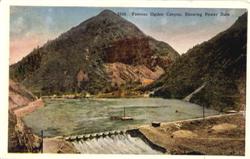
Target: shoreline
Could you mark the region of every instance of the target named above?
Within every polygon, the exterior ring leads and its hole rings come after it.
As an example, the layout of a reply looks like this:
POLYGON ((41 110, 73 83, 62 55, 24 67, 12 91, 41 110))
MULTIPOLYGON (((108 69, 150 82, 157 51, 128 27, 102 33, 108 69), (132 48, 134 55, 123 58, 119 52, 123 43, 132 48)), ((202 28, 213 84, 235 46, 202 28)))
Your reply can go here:
POLYGON ((17 117, 21 118, 27 115, 28 114, 33 112, 40 108, 44 107, 44 100, 43 102, 42 98, 40 98, 36 100, 29 103, 27 103, 29 104, 24 106, 18 107, 17 107, 11 110, 14 112, 17 117))
POLYGON ((93 94, 88 94, 90 93, 84 94, 79 93, 75 94, 68 94, 56 95, 58 94, 51 95, 41 96, 41 98, 52 98, 50 99, 57 98, 74 99, 79 99, 84 98, 88 99, 89 98, 150 98, 150 93, 133 92, 132 94, 115 95, 111 93, 107 93, 93 94))

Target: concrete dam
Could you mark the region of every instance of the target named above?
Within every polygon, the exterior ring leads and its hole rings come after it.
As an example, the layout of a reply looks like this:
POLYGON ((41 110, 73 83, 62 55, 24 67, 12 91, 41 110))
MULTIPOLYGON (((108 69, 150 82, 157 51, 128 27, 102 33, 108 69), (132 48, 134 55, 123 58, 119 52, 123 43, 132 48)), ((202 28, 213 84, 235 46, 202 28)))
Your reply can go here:
POLYGON ((71 142, 80 153, 85 154, 162 154, 166 152, 166 150, 152 143, 144 136, 140 133, 138 129, 132 129, 134 130, 120 131, 114 131, 83 135, 67 137, 66 140, 71 142))

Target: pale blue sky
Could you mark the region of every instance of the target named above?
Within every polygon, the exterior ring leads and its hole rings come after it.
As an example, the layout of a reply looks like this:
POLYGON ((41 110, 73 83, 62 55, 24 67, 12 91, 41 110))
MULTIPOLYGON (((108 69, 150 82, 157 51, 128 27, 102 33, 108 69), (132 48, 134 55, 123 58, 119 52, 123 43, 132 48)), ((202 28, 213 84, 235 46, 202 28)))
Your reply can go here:
POLYGON ((190 48, 197 44, 207 40, 231 26, 239 16, 247 11, 244 9, 187 9, 151 8, 110 8, 62 7, 37 7, 11 6, 10 11, 10 63, 16 62, 29 53, 35 46, 44 44, 47 40, 51 40, 55 38, 59 35, 89 18, 98 14, 105 9, 109 9, 115 12, 126 12, 128 15, 123 17, 132 22, 140 28, 144 33, 153 37, 158 40, 164 41, 168 43, 180 53, 185 53, 190 48), (131 16, 132 12, 143 13, 158 12, 166 14, 167 12, 175 13, 179 13, 183 15, 178 17, 168 16, 153 17, 151 16, 131 16), (210 17, 204 16, 205 12, 214 13, 218 13, 222 12, 231 14, 229 16, 220 16, 210 17), (184 16, 185 12, 192 13, 202 13, 203 17, 195 16, 184 16))

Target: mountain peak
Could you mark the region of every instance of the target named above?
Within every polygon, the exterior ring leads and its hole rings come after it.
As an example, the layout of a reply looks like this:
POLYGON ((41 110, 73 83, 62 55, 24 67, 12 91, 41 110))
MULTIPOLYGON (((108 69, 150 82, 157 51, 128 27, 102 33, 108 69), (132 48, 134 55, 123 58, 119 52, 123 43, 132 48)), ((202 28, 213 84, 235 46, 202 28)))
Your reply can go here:
POLYGON ((236 24, 239 23, 242 25, 248 26, 247 25, 247 12, 246 12, 238 18, 236 22, 236 24))
MULTIPOLYGON (((101 91, 112 91, 118 88, 115 86, 121 83, 116 78, 116 76, 112 76, 110 72, 115 71, 117 66, 123 68, 118 71, 117 76, 121 76, 119 72, 130 70, 132 66, 143 66, 148 68, 141 70, 142 77, 147 77, 154 80, 156 77, 156 73, 149 77, 147 72, 154 71, 159 67, 165 68, 180 55, 167 44, 158 41, 146 35, 134 24, 110 10, 102 10, 99 14, 88 19, 64 33, 54 40, 42 47, 33 51, 20 62, 11 66, 11 78, 17 81, 27 81, 24 85, 34 91, 41 92, 48 94, 56 92, 76 92, 86 91, 94 94, 101 91), (108 63, 115 63, 110 67, 106 67, 108 63), (116 64, 121 62, 123 65, 116 64), (32 73, 32 76, 28 76, 32 73)), ((131 79, 135 80, 136 85, 140 86, 143 82, 139 82, 134 78, 137 74, 123 80, 125 84, 131 85, 131 79)))
POLYGON ((118 16, 116 13, 111 10, 107 9, 104 10, 97 15, 99 16, 118 16))

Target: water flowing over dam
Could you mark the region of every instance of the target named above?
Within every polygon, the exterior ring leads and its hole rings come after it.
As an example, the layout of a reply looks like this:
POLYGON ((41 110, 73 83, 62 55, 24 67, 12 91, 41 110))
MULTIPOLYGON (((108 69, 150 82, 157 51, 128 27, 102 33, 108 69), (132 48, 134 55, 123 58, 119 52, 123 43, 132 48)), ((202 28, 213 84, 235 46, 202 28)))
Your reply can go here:
POLYGON ((162 152, 154 149, 152 148, 145 142, 140 138, 138 137, 132 137, 130 134, 126 133, 124 134, 120 134, 109 136, 84 140, 85 139, 71 141, 73 144, 80 153, 87 154, 162 154, 162 152))

